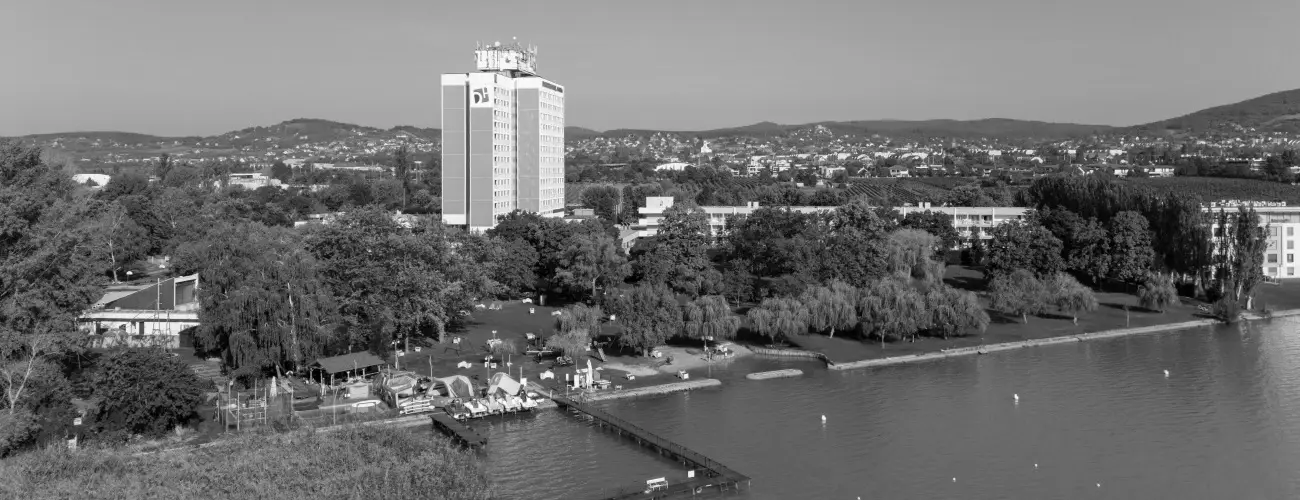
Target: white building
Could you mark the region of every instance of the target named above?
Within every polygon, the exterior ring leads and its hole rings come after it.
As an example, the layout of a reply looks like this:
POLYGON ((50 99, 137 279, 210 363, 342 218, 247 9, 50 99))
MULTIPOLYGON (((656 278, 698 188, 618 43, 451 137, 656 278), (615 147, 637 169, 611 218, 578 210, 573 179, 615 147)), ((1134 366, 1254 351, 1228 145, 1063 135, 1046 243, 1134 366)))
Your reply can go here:
MULTIPOLYGON (((952 216, 954 227, 962 239, 970 238, 975 228, 980 229, 980 238, 984 240, 991 238, 990 231, 993 227, 1009 221, 1025 219, 1031 209, 1019 207, 933 207, 927 204, 915 207, 894 207, 904 216, 912 212, 937 212, 952 216)), ((645 206, 638 208, 640 217, 634 229, 639 231, 638 237, 648 237, 656 235, 664 214, 674 203, 673 197, 647 197, 645 206)), ((703 206, 699 207, 708 217, 710 228, 714 236, 722 234, 725 229, 727 216, 748 215, 761 207, 758 202, 751 202, 743 206, 703 206)), ((802 213, 827 213, 835 211, 839 207, 829 206, 793 206, 785 208, 802 213)))
POLYGON ((481 231, 495 226, 499 217, 518 209, 552 217, 562 217, 564 208, 564 162, 565 88, 536 74, 536 48, 498 43, 475 50, 478 73, 443 74, 441 80, 442 104, 442 215, 444 223, 481 231))
MULTIPOLYGON (((1271 279, 1292 279, 1300 277, 1297 273, 1297 242, 1300 225, 1300 207, 1286 206, 1285 202, 1272 203, 1259 202, 1226 201, 1211 204, 1203 209, 1210 214, 1217 214, 1222 208, 1230 217, 1236 214, 1240 206, 1248 206, 1254 209, 1268 232, 1268 239, 1264 257, 1263 271, 1265 276, 1271 279)), ((1217 224, 1212 220, 1211 225, 1217 230, 1217 224)))
POLYGON ((81 331, 93 336, 95 346, 106 347, 121 344, 133 346, 159 346, 171 349, 179 348, 180 331, 199 325, 198 313, 199 305, 197 296, 199 281, 196 274, 162 280, 144 285, 122 285, 108 288, 104 296, 78 318, 78 326, 81 331))

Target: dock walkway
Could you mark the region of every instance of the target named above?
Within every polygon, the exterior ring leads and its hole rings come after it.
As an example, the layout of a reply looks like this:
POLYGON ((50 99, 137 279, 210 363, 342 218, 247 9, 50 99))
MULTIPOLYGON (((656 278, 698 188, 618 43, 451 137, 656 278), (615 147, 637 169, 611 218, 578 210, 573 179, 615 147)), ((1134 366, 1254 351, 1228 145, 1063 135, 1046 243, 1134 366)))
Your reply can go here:
POLYGON ((442 431, 462 443, 471 448, 479 448, 487 444, 487 439, 445 413, 436 412, 431 415, 431 419, 434 427, 442 431))
POLYGON ((597 423, 612 429, 621 435, 626 435, 641 444, 691 467, 696 470, 696 478, 678 483, 669 483, 668 488, 650 492, 644 491, 644 488, 629 488, 625 491, 605 498, 614 499, 653 498, 664 498, 682 495, 694 495, 710 490, 722 491, 735 490, 749 486, 751 479, 703 455, 590 405, 559 394, 552 394, 552 398, 557 404, 589 417, 597 423))

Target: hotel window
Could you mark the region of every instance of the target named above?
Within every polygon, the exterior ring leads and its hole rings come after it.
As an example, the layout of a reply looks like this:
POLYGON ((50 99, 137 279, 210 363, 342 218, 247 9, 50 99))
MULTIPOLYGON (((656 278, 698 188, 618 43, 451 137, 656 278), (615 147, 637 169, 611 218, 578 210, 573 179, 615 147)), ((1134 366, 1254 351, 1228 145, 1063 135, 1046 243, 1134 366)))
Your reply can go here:
POLYGON ((1276 276, 1277 274, 1277 268, 1275 267, 1268 267, 1266 273, 1268 275, 1272 276, 1276 276))
POLYGON ((1287 254, 1286 257, 1286 262, 1289 263, 1293 263, 1294 261, 1294 254, 1287 254))
POLYGON ((1276 263, 1278 262, 1278 258, 1277 254, 1268 254, 1267 257, 1267 262, 1270 263, 1276 263))
POLYGON ((1286 269, 1286 273, 1289 277, 1290 276, 1294 275, 1295 268, 1293 267, 1287 267, 1286 269))
POLYGON ((1294 227, 1287 227, 1286 230, 1286 235, 1289 237, 1294 235, 1294 227))
POLYGON ((1294 241, 1287 241, 1286 244, 1286 249, 1290 250, 1294 249, 1294 241))

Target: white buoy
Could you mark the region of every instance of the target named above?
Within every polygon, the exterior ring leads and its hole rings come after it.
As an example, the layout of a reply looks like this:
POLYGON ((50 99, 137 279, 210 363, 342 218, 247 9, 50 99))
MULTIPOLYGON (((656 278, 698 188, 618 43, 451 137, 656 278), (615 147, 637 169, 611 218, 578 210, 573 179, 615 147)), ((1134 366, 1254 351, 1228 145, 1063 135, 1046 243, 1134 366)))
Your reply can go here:
POLYGON ((1096 485, 1099 489, 1101 486, 1101 484, 1100 483, 1096 483, 1096 485))
POLYGON ((1040 466, 1038 465, 1040 464, 1036 463, 1035 462, 1034 466, 1036 469, 1040 466))
POLYGON ((827 420, 826 416, 824 415, 823 416, 822 414, 821 419, 824 424, 827 420))
POLYGON ((953 482, 956 482, 956 478, 954 476, 952 479, 953 482))
POLYGON ((1018 395, 1019 394, 1013 394, 1013 397, 1016 402, 1018 402, 1020 399, 1018 395))
POLYGON ((1164 375, 1167 379, 1170 375, 1170 373, 1168 369, 1165 369, 1164 371, 1164 375))

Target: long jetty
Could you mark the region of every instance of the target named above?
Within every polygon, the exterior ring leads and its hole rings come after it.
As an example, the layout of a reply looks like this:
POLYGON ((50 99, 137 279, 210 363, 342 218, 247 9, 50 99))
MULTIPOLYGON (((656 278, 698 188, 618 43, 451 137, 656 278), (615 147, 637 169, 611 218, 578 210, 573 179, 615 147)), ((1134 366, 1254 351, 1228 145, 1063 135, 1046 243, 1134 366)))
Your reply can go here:
POLYGON ((661 488, 651 491, 645 487, 631 488, 601 498, 609 500, 666 498, 715 492, 737 491, 750 486, 751 479, 703 455, 590 405, 559 394, 551 394, 552 399, 559 405, 589 417, 595 422, 631 439, 639 444, 687 465, 696 471, 695 478, 682 482, 668 484, 666 488, 661 488))

